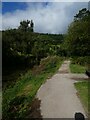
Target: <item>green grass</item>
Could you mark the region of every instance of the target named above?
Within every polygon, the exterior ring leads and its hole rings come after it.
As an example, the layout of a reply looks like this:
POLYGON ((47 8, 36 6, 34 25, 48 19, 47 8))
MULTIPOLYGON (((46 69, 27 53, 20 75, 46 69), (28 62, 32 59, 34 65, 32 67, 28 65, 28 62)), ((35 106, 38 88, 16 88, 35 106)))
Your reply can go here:
POLYGON ((86 71, 85 66, 83 66, 76 64, 72 64, 71 62, 70 67, 71 74, 72 73, 85 73, 85 69, 86 71))
POLYGON ((87 81, 84 82, 83 81, 75 83, 75 86, 78 92, 78 94, 83 105, 87 114, 88 114, 88 105, 90 105, 89 97, 90 97, 88 93, 88 86, 90 86, 89 82, 87 81))
POLYGON ((16 68, 18 67, 8 67, 10 68, 5 68, 3 69, 3 73, 2 78, 3 76, 3 89, 2 87, 3 90, 7 89, 7 87, 11 85, 12 86, 17 82, 15 81, 19 81, 17 80, 21 78, 20 77, 26 73, 28 69, 29 68, 22 67, 16 68))
POLYGON ((37 92, 37 91, 40 87, 46 80, 47 78, 52 76, 58 69, 62 63, 63 61, 63 59, 59 57, 55 56, 51 57, 49 57, 45 59, 42 60, 40 65, 35 67, 31 70, 26 73, 25 75, 20 78, 13 87, 11 86, 10 86, 4 91, 3 92, 3 116, 6 120, 7 118, 10 119, 12 117, 16 117, 20 118, 23 117, 23 118, 25 117, 32 102, 32 101, 34 98, 37 92))

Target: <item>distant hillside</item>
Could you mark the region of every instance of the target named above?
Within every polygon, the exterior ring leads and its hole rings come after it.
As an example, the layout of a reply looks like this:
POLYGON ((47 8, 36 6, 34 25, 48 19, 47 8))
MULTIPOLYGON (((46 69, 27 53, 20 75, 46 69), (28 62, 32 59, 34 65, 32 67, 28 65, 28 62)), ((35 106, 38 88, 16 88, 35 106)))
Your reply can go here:
POLYGON ((52 55, 59 54, 61 53, 59 52, 61 48, 60 49, 60 45, 63 43, 64 39, 64 36, 61 34, 51 34, 35 33, 34 32, 27 30, 28 31, 24 30, 26 31, 19 29, 9 29, 11 30, 6 30, 2 32, 3 38, 2 43, 3 41, 3 47, 2 45, 3 51, 3 64, 4 66, 8 66, 9 64, 9 67, 14 65, 16 66, 16 65, 20 66, 25 65, 23 66, 28 66, 32 67, 35 64, 39 64, 41 59, 48 56, 48 55, 52 55))

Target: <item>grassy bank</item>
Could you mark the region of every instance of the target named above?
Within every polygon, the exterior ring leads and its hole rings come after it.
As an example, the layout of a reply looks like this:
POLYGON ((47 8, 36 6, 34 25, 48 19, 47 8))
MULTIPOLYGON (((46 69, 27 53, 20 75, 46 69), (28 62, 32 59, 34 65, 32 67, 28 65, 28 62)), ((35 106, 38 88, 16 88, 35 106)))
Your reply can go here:
MULTIPOLYGON (((2 88, 4 90, 8 88, 8 86, 12 85, 11 86, 14 86, 14 84, 18 81, 18 79, 20 79, 21 76, 24 75, 28 71, 28 68, 26 68, 22 66, 22 67, 13 66, 15 67, 3 68, 3 72, 2 72, 3 74, 2 74, 2 82, 3 82, 3 85, 2 88)), ((29 69, 31 69, 29 68, 29 69)))
POLYGON ((3 118, 8 119, 15 117, 18 118, 25 118, 27 115, 29 107, 30 108, 32 101, 34 98, 37 92, 37 91, 40 87, 46 80, 47 78, 52 76, 58 69, 62 63, 63 62, 63 58, 58 57, 54 56, 55 57, 49 57, 45 59, 42 60, 40 65, 35 67, 31 70, 27 72, 24 76, 21 76, 20 81, 19 79, 13 87, 10 87, 3 92, 3 118))
POLYGON ((71 73, 85 73, 86 68, 84 68, 86 67, 78 64, 75 64, 71 63, 70 65, 70 69, 71 73))
POLYGON ((75 86, 78 92, 78 96, 79 96, 82 103, 84 107, 87 114, 88 114, 88 105, 90 105, 90 98, 88 97, 90 97, 88 93, 88 87, 90 87, 90 83, 87 81, 83 82, 82 80, 81 82, 75 83, 75 86))

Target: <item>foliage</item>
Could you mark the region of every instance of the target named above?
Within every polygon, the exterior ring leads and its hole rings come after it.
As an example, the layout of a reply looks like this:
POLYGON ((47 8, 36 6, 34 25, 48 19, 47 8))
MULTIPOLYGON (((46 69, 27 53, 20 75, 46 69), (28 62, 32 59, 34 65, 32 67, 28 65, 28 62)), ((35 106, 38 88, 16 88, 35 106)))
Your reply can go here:
MULTIPOLYGON (((18 29, 14 29, 6 30, 2 32, 3 38, 2 42, 3 60, 3 67, 5 67, 9 65, 9 67, 12 66, 21 66, 23 65, 32 67, 33 65, 38 64, 39 64, 41 59, 48 56, 49 55, 55 55, 57 52, 57 48, 55 47, 54 49, 53 45, 61 45, 61 44, 63 40, 64 39, 62 34, 56 35, 50 34, 46 34, 34 33, 33 30, 34 24, 32 20, 31 21, 27 20, 28 21, 21 21, 19 26, 18 29)), ((60 49, 59 47, 58 49, 60 49)))
POLYGON ((31 103, 37 92, 37 91, 41 85, 45 82, 47 78, 54 74, 58 69, 62 63, 63 60, 64 59, 56 56, 53 57, 49 57, 42 60, 40 65, 33 68, 32 71, 28 71, 25 75, 21 77, 21 79, 17 81, 15 85, 13 86, 14 87, 10 86, 4 91, 3 92, 3 101, 2 105, 3 109, 2 108, 3 112, 3 119, 23 118, 28 117, 28 114, 27 114, 30 107, 31 103))
POLYGON ((89 12, 86 8, 81 10, 80 10, 78 14, 77 13, 75 17, 74 15, 74 20, 70 25, 68 29, 68 34, 67 32, 65 43, 64 43, 67 48, 67 51, 69 55, 76 56, 89 56, 90 54, 90 46, 89 48, 90 42, 89 29, 90 25, 89 27, 90 14, 90 10, 89 12))
POLYGON ((74 56, 74 58, 73 56, 71 60, 72 62, 72 63, 81 65, 86 66, 90 64, 90 56, 80 57, 74 56))
POLYGON ((31 21, 27 20, 28 21, 21 21, 20 24, 19 29, 26 32, 28 31, 33 32, 33 30, 34 24, 32 20, 31 21))

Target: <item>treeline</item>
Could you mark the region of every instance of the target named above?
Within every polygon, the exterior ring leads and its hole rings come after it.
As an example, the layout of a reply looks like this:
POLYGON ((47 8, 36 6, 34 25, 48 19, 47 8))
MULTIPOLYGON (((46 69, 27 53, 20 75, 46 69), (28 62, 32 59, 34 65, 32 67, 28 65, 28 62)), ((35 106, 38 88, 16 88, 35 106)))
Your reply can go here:
POLYGON ((90 54, 90 45, 89 47, 90 43, 90 36, 89 31, 90 25, 89 27, 90 15, 90 10, 89 12, 86 8, 81 10, 80 10, 78 14, 77 13, 75 17, 74 15, 74 20, 70 25, 68 29, 68 31, 66 37, 66 42, 65 46, 66 46, 68 51, 70 55, 75 56, 89 56, 90 54))
POLYGON ((59 55, 60 47, 64 39, 63 35, 62 34, 56 35, 58 34, 52 35, 54 34, 47 34, 35 33, 34 30, 34 24, 32 20, 31 21, 27 20, 28 21, 22 21, 20 22, 20 26, 16 29, 11 29, 3 31, 2 32, 3 38, 2 42, 3 62, 3 68, 7 66, 8 67, 14 67, 12 66, 20 67, 18 66, 30 67, 30 68, 34 66, 32 65, 39 64, 41 59, 48 56, 49 55, 55 55, 55 54, 59 55))
POLYGON ((68 32, 67 32, 64 44, 65 47, 68 55, 74 58, 74 60, 78 63, 80 62, 81 65, 83 62, 84 66, 86 64, 90 64, 90 31, 89 33, 90 27, 89 23, 90 19, 90 11, 85 8, 81 9, 83 10, 79 10, 79 11, 74 17, 74 18, 73 22, 69 25, 68 32))

